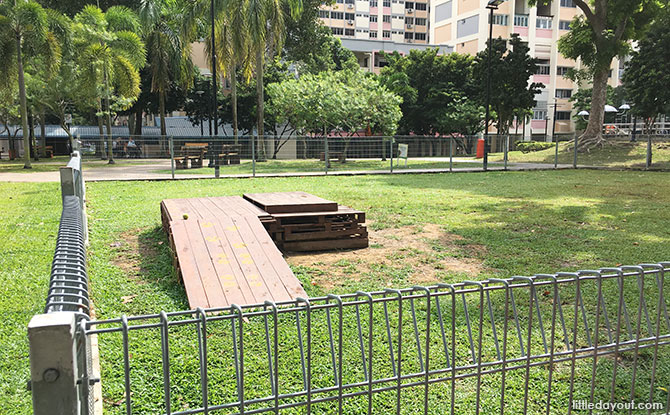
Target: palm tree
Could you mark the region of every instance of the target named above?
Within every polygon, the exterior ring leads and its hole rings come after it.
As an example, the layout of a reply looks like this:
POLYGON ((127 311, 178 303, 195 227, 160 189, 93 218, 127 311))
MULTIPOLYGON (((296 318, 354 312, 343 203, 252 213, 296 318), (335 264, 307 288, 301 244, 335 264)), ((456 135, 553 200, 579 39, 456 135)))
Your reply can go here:
POLYGON ((272 57, 275 51, 280 51, 285 37, 285 29, 286 9, 293 19, 300 14, 302 9, 302 0, 247 0, 245 9, 246 23, 250 45, 255 55, 254 65, 256 74, 257 94, 257 133, 260 141, 264 135, 264 88, 263 81, 265 56, 272 57))
POLYGON ((0 63, 0 89, 9 90, 15 86, 14 82, 18 76, 18 85, 24 149, 24 168, 28 169, 32 168, 30 158, 30 136, 28 122, 25 75, 25 69, 26 59, 44 54, 48 54, 55 58, 48 60, 49 65, 55 66, 59 63, 60 57, 57 43, 48 31, 47 14, 40 4, 33 1, 16 0, 12 2, 0 2, 0 63))
POLYGON ((104 13, 97 6, 87 5, 75 18, 77 34, 75 44, 79 51, 79 63, 83 70, 83 86, 88 86, 88 94, 101 95, 104 103, 103 113, 106 119, 107 135, 107 156, 110 164, 114 164, 111 131, 112 98, 123 108, 130 107, 139 94, 140 90, 139 69, 145 64, 145 50, 144 45, 136 33, 139 29, 139 22, 134 12, 124 6, 112 6, 104 13))
MULTIPOLYGON (((243 0, 230 0, 229 4, 220 10, 215 17, 215 36, 217 63, 217 68, 223 76, 229 78, 231 87, 231 100, 233 132, 234 142, 238 144, 237 94, 237 70, 240 65, 247 69, 245 73, 248 80, 251 75, 248 64, 249 50, 249 43, 245 35, 246 31, 244 16, 244 5, 243 0)), ((211 37, 207 37, 205 41, 205 51, 211 62, 212 50, 211 37)))
POLYGON ((182 29, 175 23, 183 19, 183 12, 172 2, 157 0, 142 0, 140 7, 140 16, 146 47, 148 51, 147 62, 151 76, 152 92, 158 93, 159 103, 159 111, 161 119, 161 133, 163 146, 166 142, 166 127, 165 123, 166 113, 165 104, 166 96, 172 82, 180 83, 186 88, 193 79, 193 65, 190 58, 191 50, 188 42, 184 42, 182 29))

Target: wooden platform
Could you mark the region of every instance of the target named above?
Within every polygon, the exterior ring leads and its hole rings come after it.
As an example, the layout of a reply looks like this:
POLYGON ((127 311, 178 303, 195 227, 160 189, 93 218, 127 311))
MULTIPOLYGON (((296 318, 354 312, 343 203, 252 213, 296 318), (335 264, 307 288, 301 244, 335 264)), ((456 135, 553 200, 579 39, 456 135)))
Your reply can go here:
POLYGON ((271 215, 238 196, 189 199, 168 199, 161 203, 163 222, 175 255, 175 265, 182 278, 191 308, 201 307, 206 308, 222 307, 234 304, 261 304, 267 300, 278 302, 307 296, 304 290, 266 230, 274 221, 271 215))
POLYGON ((264 211, 271 214, 282 213, 317 212, 338 211, 338 203, 304 192, 281 192, 277 193, 266 193, 244 194, 243 198, 253 203, 264 211))

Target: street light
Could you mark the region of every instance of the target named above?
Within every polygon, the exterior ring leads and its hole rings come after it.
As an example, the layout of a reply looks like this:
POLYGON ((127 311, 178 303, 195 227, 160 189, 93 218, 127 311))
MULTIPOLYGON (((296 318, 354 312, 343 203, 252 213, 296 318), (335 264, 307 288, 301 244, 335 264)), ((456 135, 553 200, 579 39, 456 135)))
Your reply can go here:
POLYGON ((492 50, 493 12, 506 0, 489 0, 486 8, 490 10, 489 23, 489 34, 488 49, 487 70, 486 97, 485 126, 485 130, 483 164, 483 168, 486 172, 488 165, 488 154, 490 149, 489 136, 490 101, 491 87, 491 66, 492 50))

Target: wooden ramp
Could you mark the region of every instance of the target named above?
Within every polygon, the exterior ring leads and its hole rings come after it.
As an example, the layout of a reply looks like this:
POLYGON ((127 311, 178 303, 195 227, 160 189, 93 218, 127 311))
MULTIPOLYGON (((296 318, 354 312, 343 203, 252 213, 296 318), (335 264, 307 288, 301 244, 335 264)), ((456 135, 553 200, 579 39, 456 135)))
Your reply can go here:
POLYGON ((175 265, 183 280, 189 302, 191 308, 201 307, 206 308, 224 307, 233 304, 261 304, 267 300, 276 302, 293 300, 297 297, 307 297, 306 293, 279 251, 266 229, 273 220, 272 216, 238 196, 188 199, 171 199, 161 202, 163 224, 175 254, 175 265))

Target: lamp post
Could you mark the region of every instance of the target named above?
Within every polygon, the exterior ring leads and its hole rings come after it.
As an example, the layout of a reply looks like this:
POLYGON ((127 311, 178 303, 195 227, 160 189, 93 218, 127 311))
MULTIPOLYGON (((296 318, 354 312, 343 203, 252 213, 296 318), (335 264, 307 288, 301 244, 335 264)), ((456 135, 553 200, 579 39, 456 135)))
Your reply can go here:
POLYGON ((550 118, 549 118, 548 114, 544 116, 545 123, 544 140, 546 142, 547 142, 548 130, 548 122, 550 118))
MULTIPOLYGON (((215 30, 215 13, 214 0, 211 0, 210 4, 211 30, 211 47, 212 55, 211 59, 212 73, 212 89, 213 93, 212 104, 212 121, 214 128, 214 136, 218 136, 217 92, 217 60, 216 53, 215 30)), ((210 154, 209 167, 212 167, 214 163, 213 159, 214 153, 212 146, 213 142, 210 137, 210 145, 208 145, 208 150, 210 154)), ((210 130, 210 135, 211 137, 211 128, 210 130)))
POLYGON ((554 110, 553 110, 552 129, 552 141, 555 141, 555 132, 556 124, 557 112, 558 102, 556 98, 555 101, 553 104, 554 110))
POLYGON ((492 48, 493 15, 494 10, 497 10, 500 4, 501 4, 506 0, 489 0, 486 8, 490 10, 489 17, 489 37, 488 46, 487 69, 486 96, 485 125, 484 151, 483 160, 483 170, 486 171, 488 166, 488 154, 490 149, 489 136, 490 101, 491 87, 491 70, 492 48))

